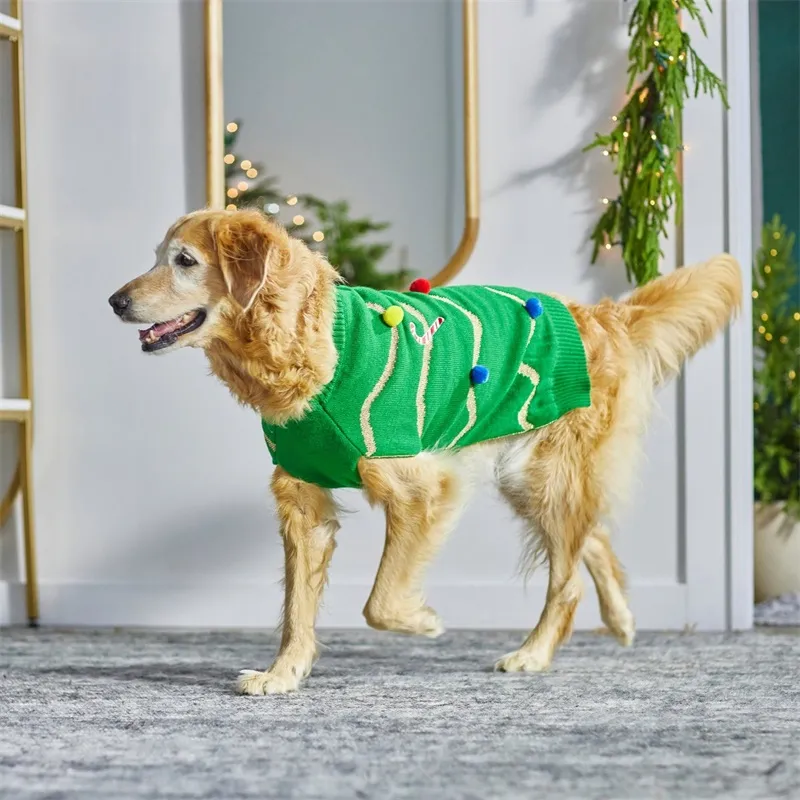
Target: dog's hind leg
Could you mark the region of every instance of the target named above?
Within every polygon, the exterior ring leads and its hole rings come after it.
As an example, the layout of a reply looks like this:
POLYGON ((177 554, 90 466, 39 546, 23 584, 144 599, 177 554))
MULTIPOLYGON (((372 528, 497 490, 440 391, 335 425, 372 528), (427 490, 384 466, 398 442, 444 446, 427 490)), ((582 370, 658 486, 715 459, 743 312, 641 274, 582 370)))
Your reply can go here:
POLYGON ((245 670, 240 674, 238 688, 241 693, 254 695, 289 692, 297 688, 301 680, 308 675, 316 657, 317 649, 314 626, 321 595, 327 580, 327 570, 335 545, 334 537, 339 527, 336 517, 336 507, 330 492, 292 477, 278 467, 274 472, 272 486, 276 501, 285 553, 285 598, 283 610, 282 635, 279 652, 272 666, 265 672, 245 670))
POLYGON ((536 626, 520 648, 499 660, 494 667, 501 671, 542 671, 549 667, 556 649, 571 633, 575 611, 582 595, 582 582, 578 571, 587 539, 597 523, 602 501, 601 486, 593 477, 592 448, 580 439, 568 423, 559 420, 542 433, 528 450, 521 451, 512 468, 508 464, 501 474, 499 484, 501 492, 527 524, 530 535, 536 537, 533 550, 544 549, 549 567, 549 577, 545 607, 536 626))
POLYGON ((607 531, 604 526, 598 525, 593 529, 584 546, 583 559, 596 587, 603 622, 622 645, 627 646, 632 644, 635 633, 634 618, 629 609, 625 595, 625 577, 624 570, 613 552, 607 531))
POLYGON ((412 458, 361 460, 358 467, 369 503, 383 506, 386 516, 386 536, 384 550, 373 588, 364 610, 364 615, 369 625, 377 629, 435 637, 443 632, 443 626, 436 612, 425 604, 421 583, 424 570, 455 523, 462 502, 461 480, 450 457, 431 454, 423 454, 412 458))

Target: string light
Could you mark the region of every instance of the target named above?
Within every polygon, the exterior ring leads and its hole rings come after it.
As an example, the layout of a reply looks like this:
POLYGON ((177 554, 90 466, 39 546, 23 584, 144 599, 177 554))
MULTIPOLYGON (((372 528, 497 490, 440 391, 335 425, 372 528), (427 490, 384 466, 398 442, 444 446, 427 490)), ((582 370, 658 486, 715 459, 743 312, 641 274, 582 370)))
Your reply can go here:
POLYGON ((768 314, 765 312, 761 314, 761 317, 762 321, 767 321, 769 318, 768 314))
POLYGON ((229 133, 235 133, 238 129, 238 124, 234 122, 231 122, 227 124, 226 129, 229 133))
POLYGON ((266 206, 266 211, 271 214, 277 214, 279 211, 279 205, 276 203, 271 203, 266 206))
POLYGON ((232 154, 226 154, 224 157, 224 163, 229 165, 234 163, 236 157, 232 154))
POLYGON ((604 156, 608 157, 610 153, 608 153, 610 152, 606 149, 602 151, 603 156, 604 156))
POLYGON ((650 135, 651 139, 655 141, 657 138, 657 134, 656 136, 655 132, 651 131, 650 135))
POLYGON ((610 201, 608 197, 603 197, 601 200, 602 203, 606 205, 609 204, 610 201))
POLYGON ((681 53, 679 56, 679 60, 682 61, 686 60, 685 59, 685 53, 681 53))
POLYGON ((764 273, 766 274, 770 274, 771 272, 771 266, 768 264, 764 266, 764 273))
POLYGON ((232 187, 227 190, 227 196, 232 199, 237 197, 239 193, 238 189, 234 188, 236 187, 232 187))
POLYGON ((235 204, 231 203, 227 205, 226 206, 226 210, 231 211, 236 210, 237 208, 237 206, 235 204))
POLYGON ((773 335, 770 333, 766 333, 765 336, 766 341, 770 341, 773 339, 773 335))
POLYGON ((241 169, 246 171, 252 167, 252 164, 250 160, 246 159, 242 161, 240 165, 241 169))
POLYGON ((649 203, 651 206, 655 206, 656 205, 656 201, 651 199, 649 202, 649 203))
POLYGON ((611 118, 611 119, 613 122, 617 122, 618 121, 618 117, 617 115, 613 115, 611 118))
POLYGON ((781 336, 779 340, 781 344, 787 344, 788 342, 788 337, 784 335, 782 336, 781 336))
POLYGON ((325 237, 323 232, 321 231, 315 231, 312 235, 312 239, 317 242, 319 242, 323 241, 325 237))
POLYGON ((659 47, 660 45, 660 40, 656 39, 655 41, 654 39, 654 45, 655 47, 659 47))
POLYGON ((790 380, 794 380, 796 376, 796 372, 794 370, 790 370, 788 373, 788 376, 790 380))
POLYGON ((298 200, 299 199, 295 196, 289 196, 286 201, 288 205, 293 206, 297 204, 298 200))
POLYGON ((770 254, 772 257, 776 257, 777 255, 778 254, 776 249, 772 249, 770 250, 770 254))
POLYGON ((606 241, 605 248, 606 250, 610 250, 612 247, 611 243, 607 242, 606 241))
POLYGON ((304 224, 305 220, 303 216, 298 214, 294 216, 292 220, 294 225, 297 226, 304 224))
POLYGON ((763 335, 764 334, 766 330, 764 326, 763 325, 758 327, 758 332, 763 335))
POLYGON ((758 291, 753 289, 752 294, 753 299, 757 299, 759 295, 758 291))
POLYGON ((670 62, 674 62, 675 59, 674 58, 671 54, 668 58, 668 59, 670 62))
POLYGON ((246 173, 247 177, 252 179, 253 178, 257 177, 258 173, 258 171, 254 168, 249 168, 246 173))
POLYGON ((629 135, 628 131, 624 131, 622 135, 623 135, 623 138, 628 138, 629 136, 629 135))
POLYGON ((237 188, 241 191, 243 192, 247 190, 249 186, 247 182, 243 181, 242 181, 237 184, 237 188))
POLYGON ((779 240, 781 237, 781 236, 780 232, 776 232, 778 231, 774 232, 773 233, 773 237, 775 240, 779 240))
POLYGON ((800 312, 795 312, 793 315, 794 320, 796 321, 800 321, 800 312))

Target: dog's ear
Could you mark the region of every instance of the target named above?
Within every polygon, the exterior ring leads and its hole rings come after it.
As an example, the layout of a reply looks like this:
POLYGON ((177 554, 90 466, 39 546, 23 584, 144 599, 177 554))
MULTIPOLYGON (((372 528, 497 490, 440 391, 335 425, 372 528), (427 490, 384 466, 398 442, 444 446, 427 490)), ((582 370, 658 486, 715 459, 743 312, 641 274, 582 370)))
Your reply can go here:
POLYGON ((256 212, 234 212, 218 219, 212 228, 218 258, 224 281, 230 295, 243 310, 248 310, 264 285, 267 274, 267 264, 272 243, 267 222, 256 212))

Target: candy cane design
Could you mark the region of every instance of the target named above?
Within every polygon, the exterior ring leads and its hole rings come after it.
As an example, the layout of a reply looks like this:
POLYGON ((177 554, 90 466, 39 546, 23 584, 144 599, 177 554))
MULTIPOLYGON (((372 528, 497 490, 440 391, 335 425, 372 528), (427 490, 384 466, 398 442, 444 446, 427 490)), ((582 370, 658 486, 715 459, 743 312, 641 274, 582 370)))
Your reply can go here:
POLYGON ((432 340, 433 336, 445 320, 443 317, 438 317, 421 337, 417 332, 414 322, 409 322, 409 327, 413 336, 417 343, 423 346, 429 344, 432 340))

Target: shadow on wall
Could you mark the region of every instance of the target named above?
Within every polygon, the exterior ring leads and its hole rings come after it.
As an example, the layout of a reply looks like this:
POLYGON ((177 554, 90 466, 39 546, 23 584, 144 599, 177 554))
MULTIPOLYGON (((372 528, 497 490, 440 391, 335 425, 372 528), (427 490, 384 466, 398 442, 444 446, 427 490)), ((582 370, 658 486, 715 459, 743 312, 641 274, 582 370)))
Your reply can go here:
MULTIPOLYGON (((590 255, 591 247, 588 238, 600 214, 599 197, 617 195, 618 187, 610 165, 599 151, 583 152, 582 148, 591 142, 598 131, 604 131, 610 127, 610 118, 623 104, 627 64, 626 28, 621 22, 617 3, 594 0, 566 0, 570 10, 566 20, 549 38, 549 49, 541 79, 530 91, 530 108, 538 114, 567 96, 576 97, 587 120, 581 131, 578 144, 564 152, 556 159, 519 172, 504 185, 495 190, 495 194, 530 184, 545 176, 550 176, 562 181, 570 192, 585 198, 585 204, 579 213, 586 218, 585 232, 576 246, 576 253, 590 255)), ((608 294, 617 295, 630 289, 618 252, 613 250, 613 256, 601 254, 596 265, 587 264, 586 274, 599 296, 608 294)), ((532 0, 526 0, 526 15, 534 15, 541 4, 532 0)))

